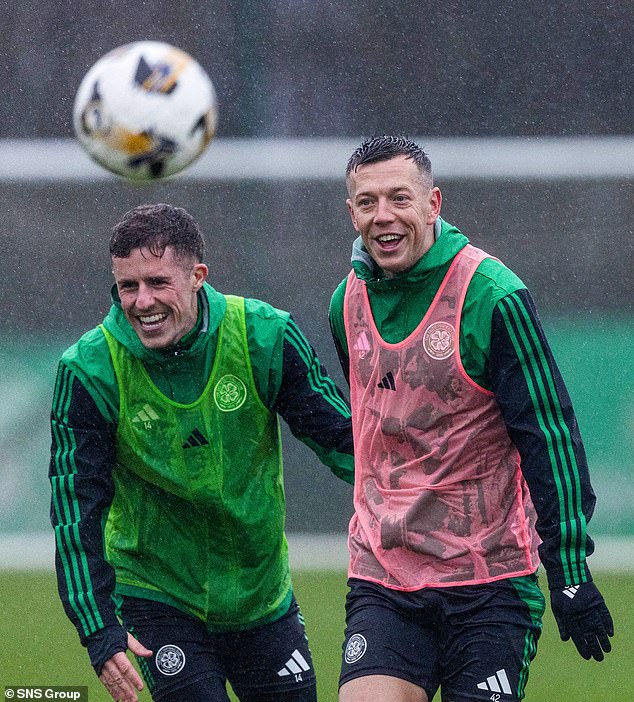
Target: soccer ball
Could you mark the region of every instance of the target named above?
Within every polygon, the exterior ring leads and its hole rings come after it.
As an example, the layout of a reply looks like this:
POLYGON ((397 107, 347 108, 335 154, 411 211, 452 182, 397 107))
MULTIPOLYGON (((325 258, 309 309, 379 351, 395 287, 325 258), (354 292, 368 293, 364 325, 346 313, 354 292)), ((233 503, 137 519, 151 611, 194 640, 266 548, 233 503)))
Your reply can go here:
POLYGON ((76 95, 73 112, 73 124, 77 139, 92 158, 103 167, 121 176, 135 180, 151 180, 172 175, 184 169, 204 152, 214 135, 217 119, 217 105, 214 87, 208 75, 190 55, 166 43, 153 41, 139 41, 116 48, 97 61, 83 78, 76 95))

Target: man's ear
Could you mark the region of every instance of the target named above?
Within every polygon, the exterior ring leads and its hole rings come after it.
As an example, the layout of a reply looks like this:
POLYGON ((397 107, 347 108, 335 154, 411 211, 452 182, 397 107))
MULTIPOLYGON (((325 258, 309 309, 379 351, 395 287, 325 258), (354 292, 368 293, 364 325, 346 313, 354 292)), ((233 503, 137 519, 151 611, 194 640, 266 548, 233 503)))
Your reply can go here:
POLYGON ((442 203, 442 197, 440 189, 437 187, 433 187, 430 192, 430 203, 431 207, 428 224, 434 224, 440 214, 441 207, 442 203))
POLYGON ((353 226, 356 231, 360 231, 358 229, 357 222, 352 203, 351 199, 347 199, 346 202, 347 207, 352 221, 353 226))
POLYGON ((193 272, 194 280, 194 284, 193 291, 196 292, 200 289, 207 278, 208 274, 208 267, 203 263, 197 263, 194 267, 193 272))

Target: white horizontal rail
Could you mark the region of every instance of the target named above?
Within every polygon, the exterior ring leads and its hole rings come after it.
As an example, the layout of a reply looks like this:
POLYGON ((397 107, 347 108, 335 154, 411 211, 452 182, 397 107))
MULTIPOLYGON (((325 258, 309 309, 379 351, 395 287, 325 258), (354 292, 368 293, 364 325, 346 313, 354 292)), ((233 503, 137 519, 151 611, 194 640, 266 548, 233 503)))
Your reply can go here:
MULTIPOLYGON (((291 569, 314 571, 321 570, 346 570, 348 564, 347 541, 345 534, 325 534, 289 533, 288 537, 291 569)), ((49 532, 0 534, 0 569, 23 570, 52 570, 54 566, 54 536, 52 530, 49 532)), ((589 559, 591 571, 634 572, 634 537, 620 537, 599 536, 595 537, 596 551, 589 559)))
MULTIPOLYGON (((634 136, 588 137, 502 138, 433 138, 417 137, 418 141, 431 156, 436 179, 468 178, 473 179, 538 180, 609 178, 630 178, 634 176, 634 136)), ((344 169, 349 156, 359 143, 360 139, 337 138, 269 139, 216 138, 199 161, 171 180, 233 181, 249 179, 269 181, 286 180, 315 180, 343 182, 344 169)), ((91 182, 113 180, 117 178, 94 163, 74 139, 38 139, 32 140, 0 139, 0 182, 91 182)))

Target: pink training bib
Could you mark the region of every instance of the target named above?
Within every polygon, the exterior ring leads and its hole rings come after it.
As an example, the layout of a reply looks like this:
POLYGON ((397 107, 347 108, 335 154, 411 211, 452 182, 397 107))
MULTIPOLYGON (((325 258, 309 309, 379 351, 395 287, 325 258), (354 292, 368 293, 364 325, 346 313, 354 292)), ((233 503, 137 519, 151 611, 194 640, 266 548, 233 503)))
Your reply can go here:
POLYGON ((347 282, 344 316, 350 359, 350 380, 355 450, 355 513, 349 525, 350 576, 373 581, 398 590, 416 590, 424 587, 476 584, 533 573, 538 565, 535 511, 520 469, 518 452, 509 438, 493 394, 473 382, 465 372, 460 358, 459 325, 466 291, 475 270, 487 254, 468 244, 455 258, 425 317, 408 338, 394 345, 382 340, 373 319, 365 283, 351 272, 347 282))

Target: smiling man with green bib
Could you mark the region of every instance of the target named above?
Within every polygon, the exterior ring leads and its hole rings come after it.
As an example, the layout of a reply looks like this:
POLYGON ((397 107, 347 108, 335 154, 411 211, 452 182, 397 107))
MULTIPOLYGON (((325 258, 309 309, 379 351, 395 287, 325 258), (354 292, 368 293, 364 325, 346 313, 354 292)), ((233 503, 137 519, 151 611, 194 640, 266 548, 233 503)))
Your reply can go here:
POLYGON ((196 221, 184 210, 164 203, 134 208, 114 227, 109 246, 115 283, 112 308, 104 321, 65 352, 59 366, 52 411, 51 516, 56 538, 56 564, 60 596, 99 677, 115 700, 136 700, 143 683, 125 653, 134 652, 154 701, 228 701, 227 680, 242 702, 315 702, 315 675, 301 614, 293 595, 284 530, 285 511, 279 417, 342 479, 353 482, 352 438, 349 408, 290 315, 258 300, 220 294, 206 283, 208 268, 203 262, 204 241, 196 221))

